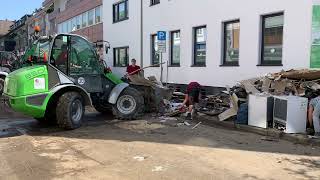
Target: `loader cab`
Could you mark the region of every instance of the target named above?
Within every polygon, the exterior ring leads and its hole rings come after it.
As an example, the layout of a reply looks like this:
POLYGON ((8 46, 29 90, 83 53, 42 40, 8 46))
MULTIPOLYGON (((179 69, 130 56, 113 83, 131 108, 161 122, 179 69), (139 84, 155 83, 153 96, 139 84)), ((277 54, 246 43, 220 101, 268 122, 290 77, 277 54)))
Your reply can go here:
POLYGON ((103 68, 99 63, 98 56, 92 44, 84 38, 78 35, 60 34, 54 38, 51 50, 50 60, 50 64, 55 67, 64 74, 72 79, 73 79, 74 83, 81 86, 85 89, 90 93, 99 92, 103 92, 102 83, 103 68))

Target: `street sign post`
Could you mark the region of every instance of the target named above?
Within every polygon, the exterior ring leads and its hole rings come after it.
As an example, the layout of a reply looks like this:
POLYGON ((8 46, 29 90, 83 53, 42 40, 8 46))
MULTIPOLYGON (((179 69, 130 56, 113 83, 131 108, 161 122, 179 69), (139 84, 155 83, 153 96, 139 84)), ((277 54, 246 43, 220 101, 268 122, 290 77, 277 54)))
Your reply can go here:
POLYGON ((166 53, 166 45, 167 35, 166 31, 158 31, 157 34, 157 38, 158 52, 160 56, 161 72, 160 77, 160 81, 163 82, 163 58, 162 53, 166 53))
POLYGON ((158 52, 161 53, 166 53, 166 37, 167 39, 166 34, 166 32, 164 31, 158 31, 157 36, 158 44, 157 42, 158 46, 158 52))

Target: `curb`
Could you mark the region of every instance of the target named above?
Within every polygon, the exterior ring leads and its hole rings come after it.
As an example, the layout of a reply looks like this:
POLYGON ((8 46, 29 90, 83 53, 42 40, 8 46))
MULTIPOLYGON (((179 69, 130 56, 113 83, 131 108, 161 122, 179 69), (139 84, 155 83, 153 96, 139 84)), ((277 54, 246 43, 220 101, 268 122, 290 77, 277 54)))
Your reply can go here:
POLYGON ((204 115, 198 117, 198 121, 203 121, 204 125, 215 126, 219 126, 228 129, 238 130, 241 131, 253 133, 264 136, 280 139, 292 142, 298 144, 314 146, 319 146, 320 148, 320 139, 316 139, 308 138, 308 136, 303 134, 287 134, 283 132, 273 129, 266 129, 254 127, 246 125, 242 125, 236 124, 235 125, 233 121, 219 121, 217 117, 216 117, 204 115))

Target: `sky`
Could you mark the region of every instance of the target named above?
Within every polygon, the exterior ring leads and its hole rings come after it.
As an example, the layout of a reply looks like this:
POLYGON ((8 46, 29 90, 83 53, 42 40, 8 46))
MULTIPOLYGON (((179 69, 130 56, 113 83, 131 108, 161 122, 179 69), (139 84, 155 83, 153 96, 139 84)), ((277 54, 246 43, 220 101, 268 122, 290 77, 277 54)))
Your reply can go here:
POLYGON ((19 19, 26 14, 31 14, 36 8, 40 8, 42 6, 42 2, 45 0, 1 0, 0 7, 0 20, 6 20, 4 19, 13 20, 17 20, 19 19))

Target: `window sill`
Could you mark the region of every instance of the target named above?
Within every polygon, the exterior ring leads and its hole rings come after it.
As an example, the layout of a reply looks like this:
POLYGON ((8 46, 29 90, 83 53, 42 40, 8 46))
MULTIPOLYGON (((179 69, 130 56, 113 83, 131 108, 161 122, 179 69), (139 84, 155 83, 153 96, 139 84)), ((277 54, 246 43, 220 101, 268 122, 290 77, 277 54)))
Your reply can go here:
POLYGON ((190 67, 206 67, 206 65, 193 65, 190 67))
POLYGON ((123 21, 125 21, 129 19, 129 17, 116 21, 113 21, 113 24, 119 23, 123 21))
POLYGON ((224 64, 220 65, 220 67, 240 67, 240 65, 238 64, 224 64))
POLYGON ((256 66, 260 67, 269 66, 279 67, 283 66, 283 64, 259 64, 256 66))

